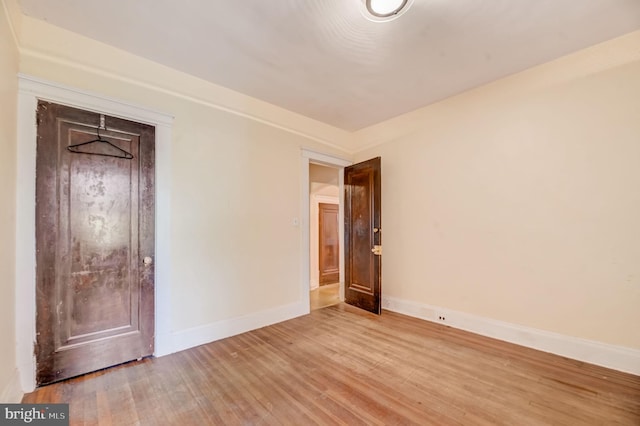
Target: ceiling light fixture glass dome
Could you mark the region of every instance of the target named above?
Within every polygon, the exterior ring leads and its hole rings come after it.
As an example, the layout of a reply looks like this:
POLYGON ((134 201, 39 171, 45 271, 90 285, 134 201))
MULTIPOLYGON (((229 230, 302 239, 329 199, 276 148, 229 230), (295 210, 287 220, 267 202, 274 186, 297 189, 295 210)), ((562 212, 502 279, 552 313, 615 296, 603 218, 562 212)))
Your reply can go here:
POLYGON ((405 12, 413 2, 413 0, 362 0, 366 8, 367 13, 365 16, 369 19, 375 21, 388 21, 396 18, 405 12))

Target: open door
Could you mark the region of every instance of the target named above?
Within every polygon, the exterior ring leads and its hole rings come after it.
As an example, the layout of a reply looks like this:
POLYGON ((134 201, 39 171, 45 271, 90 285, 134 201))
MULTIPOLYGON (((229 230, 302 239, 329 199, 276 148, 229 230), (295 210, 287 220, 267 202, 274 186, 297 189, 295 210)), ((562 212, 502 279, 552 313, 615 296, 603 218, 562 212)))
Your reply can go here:
POLYGON ((345 168, 344 173, 345 201, 345 302, 376 314, 381 314, 381 257, 382 253, 381 238, 381 158, 377 157, 345 168))

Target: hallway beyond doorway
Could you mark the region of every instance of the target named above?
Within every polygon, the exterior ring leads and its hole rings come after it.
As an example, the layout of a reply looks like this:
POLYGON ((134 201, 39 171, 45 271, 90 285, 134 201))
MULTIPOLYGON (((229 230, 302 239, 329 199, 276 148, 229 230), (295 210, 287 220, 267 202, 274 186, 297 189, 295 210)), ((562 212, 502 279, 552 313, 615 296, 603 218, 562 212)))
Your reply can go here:
POLYGON ((318 287, 315 289, 310 291, 310 306, 312 311, 329 306, 331 306, 340 303, 339 292, 339 283, 332 284, 324 285, 318 287))

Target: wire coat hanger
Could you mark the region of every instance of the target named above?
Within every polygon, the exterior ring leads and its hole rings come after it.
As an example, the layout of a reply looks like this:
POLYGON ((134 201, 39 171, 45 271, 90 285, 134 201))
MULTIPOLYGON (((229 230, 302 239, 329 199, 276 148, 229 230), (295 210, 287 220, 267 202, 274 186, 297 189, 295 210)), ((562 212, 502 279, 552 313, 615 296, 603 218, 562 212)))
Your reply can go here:
POLYGON ((100 134, 100 130, 102 127, 106 131, 105 119, 104 115, 100 113, 100 121, 99 125, 96 130, 97 134, 97 139, 95 139, 88 141, 68 146, 67 150, 73 153, 96 155, 103 156, 119 158, 130 159, 134 158, 132 154, 125 150, 121 148, 102 138, 100 134), (93 144, 96 143, 103 143, 113 148, 118 152, 115 154, 111 154, 85 151, 77 149, 80 147, 93 144))

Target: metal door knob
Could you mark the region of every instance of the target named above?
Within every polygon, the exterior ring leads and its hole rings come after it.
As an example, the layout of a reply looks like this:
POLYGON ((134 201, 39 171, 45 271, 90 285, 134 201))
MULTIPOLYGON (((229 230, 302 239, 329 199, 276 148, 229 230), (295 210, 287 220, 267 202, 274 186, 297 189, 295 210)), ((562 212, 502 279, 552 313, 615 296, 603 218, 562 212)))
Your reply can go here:
POLYGON ((153 263, 153 259, 151 257, 147 256, 148 257, 144 257, 143 262, 144 265, 147 266, 151 265, 153 263))

